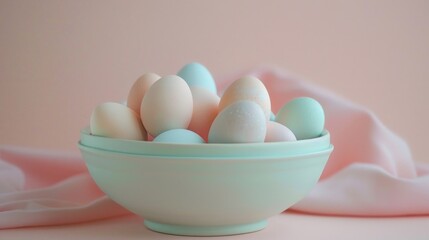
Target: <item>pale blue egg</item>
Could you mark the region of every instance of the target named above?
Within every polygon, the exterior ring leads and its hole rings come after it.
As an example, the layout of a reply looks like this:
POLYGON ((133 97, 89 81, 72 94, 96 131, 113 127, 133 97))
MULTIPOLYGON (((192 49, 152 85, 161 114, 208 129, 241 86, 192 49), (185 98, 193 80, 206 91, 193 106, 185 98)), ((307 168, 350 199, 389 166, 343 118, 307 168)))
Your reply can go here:
POLYGON ((216 94, 217 94, 217 90, 215 82, 211 74, 207 68, 203 65, 199 63, 195 62, 193 62, 188 64, 181 68, 177 75, 184 79, 188 84, 191 87, 199 87, 207 89, 212 92, 216 94))
POLYGON ((158 135, 157 137, 153 139, 153 142, 175 143, 184 144, 194 144, 205 143, 205 142, 202 137, 199 136, 199 135, 192 131, 185 129, 173 129, 164 132, 158 135))
POLYGON ((325 116, 324 111, 320 103, 313 98, 305 97, 300 97, 292 100, 283 106, 277 114, 276 117, 276 122, 284 125, 290 129, 294 134, 298 140, 314 138, 319 137, 324 129, 325 120, 325 116))

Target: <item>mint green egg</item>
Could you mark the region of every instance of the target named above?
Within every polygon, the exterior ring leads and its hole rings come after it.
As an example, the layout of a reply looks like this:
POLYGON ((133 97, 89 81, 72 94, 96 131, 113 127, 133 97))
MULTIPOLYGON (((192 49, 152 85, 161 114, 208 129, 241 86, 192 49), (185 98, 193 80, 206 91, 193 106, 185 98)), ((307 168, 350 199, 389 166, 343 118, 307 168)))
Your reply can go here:
POLYGON ((195 62, 193 62, 188 64, 181 68, 177 75, 184 79, 187 83, 188 83, 189 87, 199 87, 207 89, 212 92, 216 94, 217 94, 217 90, 215 82, 211 74, 207 68, 203 65, 199 63, 195 62))
POLYGON ((271 110, 270 115, 270 119, 268 120, 272 121, 275 121, 276 116, 275 115, 271 110))
POLYGON ((185 129, 174 129, 163 132, 157 136, 157 137, 153 139, 153 142, 175 143, 189 144, 192 143, 192 144, 205 143, 205 142, 202 137, 201 137, 196 133, 192 131, 185 129))
POLYGON ((323 108, 319 102, 312 98, 306 97, 300 97, 292 100, 284 105, 277 114, 275 121, 288 127, 296 136, 297 140, 308 139, 319 137, 322 133, 324 129, 325 121, 325 116, 323 108))

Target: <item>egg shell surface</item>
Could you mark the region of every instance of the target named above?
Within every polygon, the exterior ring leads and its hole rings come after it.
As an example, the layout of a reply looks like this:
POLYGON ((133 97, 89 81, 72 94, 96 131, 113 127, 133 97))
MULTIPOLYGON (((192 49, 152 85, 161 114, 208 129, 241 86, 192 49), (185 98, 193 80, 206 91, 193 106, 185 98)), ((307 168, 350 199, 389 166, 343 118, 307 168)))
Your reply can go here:
POLYGON ((319 137, 324 129, 325 120, 325 116, 323 108, 319 102, 312 98, 306 97, 299 97, 301 98, 296 98, 285 104, 276 115, 276 122, 280 123, 284 125, 290 129, 294 134, 298 140, 314 138, 319 137))
POLYGON ((208 139, 208 133, 211 125, 218 113, 218 107, 220 99, 217 95, 210 91, 204 88, 196 87, 191 87, 191 89, 193 100, 193 112, 191 121, 188 127, 189 130, 193 131, 202 137, 207 141, 208 139))
POLYGON ((274 113, 272 112, 270 112, 270 116, 269 120, 271 121, 275 121, 275 117, 276 117, 274 113))
POLYGON ((132 86, 129 92, 127 100, 127 106, 132 109, 140 116, 140 112, 141 104, 143 97, 148 89, 149 89, 154 82, 161 78, 160 76, 154 73, 146 73, 137 79, 132 86))
POLYGON ((292 131, 285 126, 279 123, 272 121, 267 121, 267 130, 265 140, 265 142, 277 142, 292 141, 296 141, 296 138, 292 131))
POLYGON ((154 137, 158 136, 159 134, 168 130, 181 128, 186 129, 191 121, 193 109, 193 103, 191 90, 185 81, 181 78, 175 75, 169 75, 157 80, 149 89, 144 96, 142 101, 140 115, 144 126, 148 133, 154 137))
POLYGON ((250 76, 248 76, 239 79, 233 82, 226 90, 221 98, 219 105, 219 111, 221 111, 230 105, 238 101, 245 100, 253 101, 259 105, 263 111, 265 116, 266 120, 270 120, 271 110, 271 103, 269 95, 267 90, 262 82, 258 78, 250 76))
POLYGON ((209 132, 209 143, 260 143, 264 141, 266 134, 266 119, 264 113, 258 104, 251 101, 238 101, 224 108, 214 120, 209 132))
POLYGON ((132 140, 147 140, 147 134, 140 120, 140 117, 133 110, 126 106, 122 104, 113 102, 108 102, 99 105, 94 109, 91 115, 90 120, 90 129, 92 134, 95 135, 113 138, 127 139, 132 140))
POLYGON ((205 143, 204 139, 196 133, 192 131, 185 129, 173 129, 164 132, 160 134, 155 138, 154 137, 153 142, 175 143, 182 144, 196 144, 205 143))
POLYGON ((205 66, 201 64, 196 62, 193 62, 188 64, 181 68, 177 74, 179 76, 185 80, 190 87, 197 87, 204 88, 210 91, 215 94, 217 94, 217 88, 214 80, 213 77, 209 71, 205 66))

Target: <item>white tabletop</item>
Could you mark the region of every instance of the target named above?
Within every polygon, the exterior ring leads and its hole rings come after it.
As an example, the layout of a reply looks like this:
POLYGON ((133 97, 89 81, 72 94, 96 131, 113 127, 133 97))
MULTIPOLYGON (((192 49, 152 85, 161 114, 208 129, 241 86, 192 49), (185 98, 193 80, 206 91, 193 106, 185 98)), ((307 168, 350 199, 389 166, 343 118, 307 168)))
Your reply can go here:
MULTIPOLYGON (((289 212, 270 218, 268 227, 258 232, 232 236, 217 237, 211 239, 251 239, 289 240, 302 239, 357 239, 361 240, 380 239, 411 239, 415 240, 424 239, 429 239, 429 216, 415 217, 377 218, 366 218, 322 216, 293 213, 289 212)), ((99 239, 107 240, 112 239, 155 239, 159 240, 168 239, 200 239, 195 237, 177 236, 162 234, 151 231, 144 227, 142 219, 136 216, 128 216, 124 217, 86 223, 49 227, 42 227, 0 230, 0 239, 4 240, 15 239, 30 239, 34 240, 43 239, 43 240, 50 239, 74 240, 79 239, 94 240, 99 239)))

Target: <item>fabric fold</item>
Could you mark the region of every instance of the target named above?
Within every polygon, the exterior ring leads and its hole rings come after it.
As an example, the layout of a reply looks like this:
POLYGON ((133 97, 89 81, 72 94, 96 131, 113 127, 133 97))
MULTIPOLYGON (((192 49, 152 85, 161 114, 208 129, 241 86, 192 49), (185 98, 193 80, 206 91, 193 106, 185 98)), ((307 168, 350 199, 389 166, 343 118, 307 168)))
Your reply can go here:
POLYGON ((115 203, 104 194, 97 186, 90 176, 81 157, 77 154, 62 152, 37 150, 12 146, 0 146, 0 229, 21 227, 54 225, 84 222, 129 214, 131 213, 115 203))
POLYGON ((298 203, 293 206, 294 210, 310 213, 333 215, 362 216, 399 216, 422 215, 429 215, 429 175, 422 176, 414 178, 398 178, 390 174, 385 170, 379 166, 373 164, 363 163, 354 163, 338 172, 332 176, 318 183, 311 193, 298 203))

